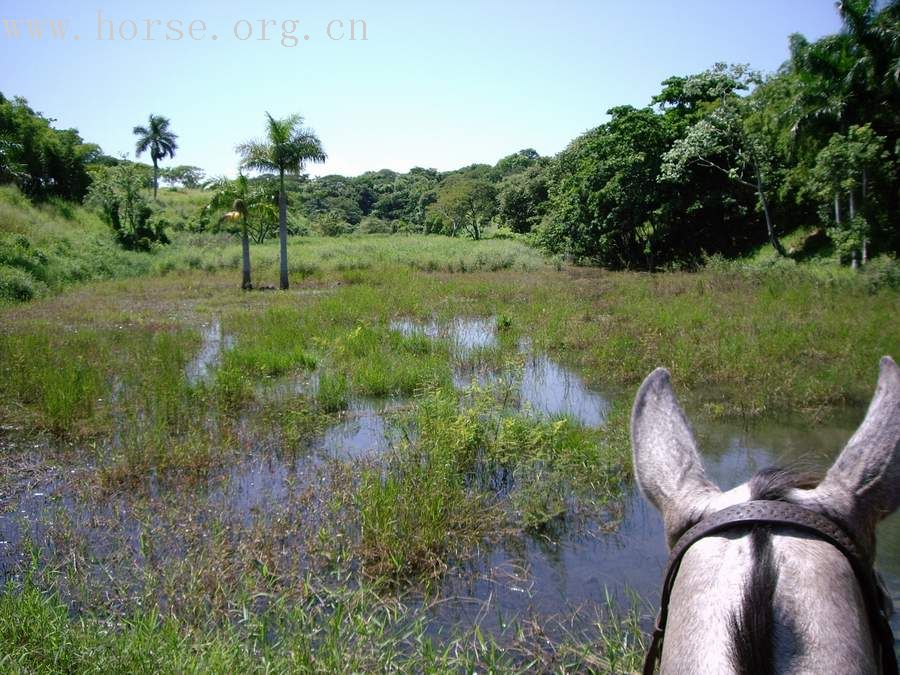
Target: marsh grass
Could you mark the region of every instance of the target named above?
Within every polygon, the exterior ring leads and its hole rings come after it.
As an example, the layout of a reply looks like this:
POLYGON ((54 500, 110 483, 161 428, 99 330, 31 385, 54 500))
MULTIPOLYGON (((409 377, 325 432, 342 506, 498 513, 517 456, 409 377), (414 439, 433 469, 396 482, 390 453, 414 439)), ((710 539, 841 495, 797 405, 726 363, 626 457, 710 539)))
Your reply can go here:
POLYGON ((349 401, 349 385, 347 376, 342 373, 335 374, 328 372, 324 372, 319 375, 316 399, 321 409, 327 413, 331 413, 338 412, 347 408, 349 401))
POLYGON ((287 308, 272 308, 259 315, 233 315, 227 326, 238 336, 235 346, 224 354, 225 368, 234 367, 249 375, 260 377, 275 377, 297 369, 312 369, 317 365, 316 357, 308 350, 308 341, 311 336, 308 325, 298 311, 287 308))
POLYGON ((451 377, 447 344, 436 343, 423 336, 404 336, 385 327, 363 323, 357 325, 349 332, 337 338, 332 356, 336 366, 348 374, 353 391, 358 395, 377 397, 407 396, 427 384, 449 385, 451 377))
POLYGON ((92 330, 88 332, 52 335, 35 332, 0 334, 0 390, 10 418, 15 419, 16 414, 29 413, 35 424, 60 435, 75 435, 89 432, 95 420, 97 402, 105 392, 104 372, 100 368, 103 358, 103 349, 92 330))
POLYGON ((308 673, 335 672, 476 672, 509 673, 530 671, 555 672, 634 672, 640 664, 642 639, 634 613, 605 612, 591 636, 569 635, 553 645, 546 637, 545 627, 533 622, 513 624, 507 632, 495 637, 477 627, 454 631, 437 631, 426 615, 396 600, 390 601, 367 585, 353 590, 325 587, 309 578, 301 586, 299 603, 276 602, 262 614, 248 614, 242 623, 200 629, 153 611, 141 611, 110 623, 94 616, 73 621, 65 604, 53 595, 45 595, 28 581, 19 589, 10 584, 0 594, 0 668, 7 672, 99 672, 110 673, 291 672, 308 673))
MULTIPOLYGON (((595 634, 549 640, 541 627, 520 624, 508 634, 436 626, 399 600, 408 590, 437 589, 442 575, 498 536, 552 538, 573 526, 615 527, 631 473, 626 414, 637 382, 656 366, 667 365, 688 406, 718 415, 764 416, 790 407, 814 418, 839 405, 868 401, 879 355, 900 353, 900 337, 890 319, 900 314, 900 294, 885 287, 875 292, 854 278, 829 278, 796 270, 757 272, 728 270, 650 275, 549 267, 526 249, 423 237, 294 240, 291 254, 299 279, 288 293, 239 293, 232 244, 211 241, 189 253, 174 247, 153 261, 173 260, 172 274, 86 285, 55 298, 3 310, 0 345, 0 408, 6 421, 28 433, 44 430, 80 449, 67 454, 46 451, 78 493, 41 516, 53 524, 33 551, 35 573, 32 585, 16 582, 0 594, 0 670, 126 672, 447 670, 630 670, 643 647, 636 615, 612 612, 597 620, 595 634), (621 399, 601 429, 588 429, 571 419, 546 419, 519 410, 515 398, 521 339, 533 353, 547 353, 591 381, 623 387, 621 399), (386 455, 351 461, 316 460, 310 447, 351 401, 368 395, 409 399, 397 421, 400 439, 386 455), (457 317, 496 317, 496 343, 461 353, 450 340, 390 330, 400 316, 446 325, 457 317), (184 368, 201 347, 200 327, 216 317, 233 340, 203 382, 189 383, 184 368), (276 480, 271 499, 253 502, 228 472, 246 458, 259 462, 259 480, 276 480), (459 393, 452 386, 453 366, 485 370, 499 377, 459 393), (318 377, 318 390, 293 389, 267 399, 266 386, 318 377), (236 513, 221 506, 229 489, 236 493, 236 513)), ((258 247, 260 279, 275 273, 276 248, 258 247)))
POLYGON ((470 547, 490 534, 521 529, 540 530, 557 520, 581 516, 601 518, 617 511, 616 502, 624 497, 630 474, 630 447, 627 436, 627 416, 620 412, 612 414, 604 430, 589 430, 567 419, 547 421, 510 412, 497 405, 497 391, 474 388, 462 394, 451 389, 432 387, 417 394, 403 441, 383 464, 363 471, 354 499, 359 514, 360 552, 365 570, 373 579, 425 578, 438 575, 454 561, 466 557, 470 547))
POLYGON ((423 393, 417 400, 413 415, 415 440, 402 444, 383 466, 363 471, 355 497, 356 506, 359 514, 360 550, 365 569, 370 577, 396 579, 407 577, 435 576, 447 568, 449 556, 462 554, 467 546, 483 537, 493 523, 492 514, 483 496, 467 488, 464 477, 472 468, 482 440, 483 428, 476 409, 459 410, 455 392, 435 388, 423 393))

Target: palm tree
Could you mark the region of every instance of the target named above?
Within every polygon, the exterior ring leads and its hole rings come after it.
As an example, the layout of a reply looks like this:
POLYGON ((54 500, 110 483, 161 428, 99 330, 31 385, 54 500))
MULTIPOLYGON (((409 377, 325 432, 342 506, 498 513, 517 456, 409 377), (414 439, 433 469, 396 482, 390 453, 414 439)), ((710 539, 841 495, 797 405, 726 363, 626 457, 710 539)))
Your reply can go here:
POLYGON ((327 157, 322 148, 321 142, 313 130, 303 127, 303 118, 299 115, 292 115, 282 119, 276 119, 267 111, 267 122, 266 139, 261 141, 250 141, 237 146, 237 151, 242 157, 242 167, 264 171, 277 171, 279 178, 279 229, 280 251, 280 287, 283 291, 289 288, 287 260, 287 241, 285 173, 297 174, 301 173, 307 162, 323 163, 327 157))
POLYGON ((223 177, 204 186, 216 191, 205 210, 218 210, 230 204, 231 210, 225 213, 220 217, 218 223, 241 221, 242 259, 242 290, 252 290, 248 218, 250 210, 261 193, 251 191, 248 178, 240 172, 238 178, 233 181, 223 177))
POLYGON ((159 177, 159 171, 158 162, 167 156, 173 158, 177 149, 177 135, 169 130, 170 120, 162 116, 150 114, 149 118, 148 127, 138 126, 133 127, 133 133, 139 137, 136 146, 137 157, 149 149, 154 169, 154 200, 157 196, 159 177))

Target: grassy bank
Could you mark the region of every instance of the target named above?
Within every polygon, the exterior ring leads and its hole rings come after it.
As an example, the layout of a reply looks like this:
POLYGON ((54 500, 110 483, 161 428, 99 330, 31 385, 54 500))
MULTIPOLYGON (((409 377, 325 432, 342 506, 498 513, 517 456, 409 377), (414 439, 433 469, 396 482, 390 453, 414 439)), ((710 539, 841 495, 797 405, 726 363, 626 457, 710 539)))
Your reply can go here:
MULTIPOLYGON (((96 212, 59 199, 35 206, 13 186, 0 186, 0 304, 10 304, 48 296, 80 282, 107 279, 124 279, 145 275, 162 275, 185 271, 239 270, 241 258, 239 238, 229 234, 195 233, 188 231, 209 195, 199 190, 161 192, 157 204, 167 221, 184 229, 168 230, 173 242, 148 253, 125 251, 117 244, 110 227, 101 221, 96 212)), ((474 245, 467 241, 440 236, 415 236, 362 235, 342 238, 300 237, 290 240, 290 271, 296 280, 327 271, 363 270, 388 265, 408 266, 427 271, 465 271, 511 269, 530 270, 545 265, 542 255, 517 242, 489 241, 474 245)), ((277 239, 252 247, 252 259, 257 285, 272 285, 277 279, 278 248, 277 239)))
POLYGON ((151 267, 151 256, 124 251, 115 241, 110 229, 93 213, 81 206, 57 199, 36 207, 13 186, 0 186, 0 303, 18 302, 48 295, 74 283, 97 279, 127 277, 148 272, 151 267))

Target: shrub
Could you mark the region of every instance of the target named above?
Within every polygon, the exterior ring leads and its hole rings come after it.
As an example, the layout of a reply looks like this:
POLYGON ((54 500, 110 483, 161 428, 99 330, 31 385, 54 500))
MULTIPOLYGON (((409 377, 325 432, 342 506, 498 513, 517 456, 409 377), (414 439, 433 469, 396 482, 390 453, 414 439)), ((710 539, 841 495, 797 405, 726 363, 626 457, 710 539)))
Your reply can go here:
POLYGON ((35 281, 32 276, 25 271, 4 265, 0 265, 0 301, 26 301, 32 299, 37 293, 35 281))
POLYGON ((354 226, 344 220, 340 215, 333 213, 329 213, 318 218, 315 222, 315 228, 322 236, 340 236, 354 232, 354 226))
POLYGON ((394 230, 394 226, 389 222, 374 216, 368 216, 362 220, 358 227, 358 232, 365 234, 391 234, 394 230))
POLYGON ((871 260, 863 269, 863 275, 865 279, 867 287, 870 292, 875 292, 883 288, 900 289, 900 261, 890 256, 882 255, 871 260))

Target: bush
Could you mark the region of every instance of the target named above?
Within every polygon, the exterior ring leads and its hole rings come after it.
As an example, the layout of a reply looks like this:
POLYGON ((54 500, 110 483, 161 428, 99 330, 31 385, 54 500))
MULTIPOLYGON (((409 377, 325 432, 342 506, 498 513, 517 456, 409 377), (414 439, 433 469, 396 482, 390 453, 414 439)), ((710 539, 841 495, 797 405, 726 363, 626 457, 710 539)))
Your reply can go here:
POLYGON ((37 293, 36 283, 32 276, 25 271, 4 265, 0 265, 0 301, 26 301, 32 299, 37 293))
POLYGON ((389 222, 375 216, 368 216, 363 219, 358 227, 358 232, 365 234, 389 234, 393 233, 394 229, 393 225, 389 222))
MULTIPOLYGON (((301 214, 289 211, 287 217, 287 228, 290 235, 297 236, 309 236, 313 234, 309 219, 305 216, 301 214)), ((272 236, 277 236, 277 223, 272 232, 272 236)))
POLYGON ((354 226, 342 219, 338 214, 333 213, 329 213, 318 218, 315 222, 315 228, 322 236, 339 236, 354 233, 354 226))
POLYGON ((502 226, 497 229, 490 238, 504 240, 513 240, 523 238, 508 227, 502 226))
POLYGON ((876 292, 883 288, 888 288, 896 290, 900 289, 900 261, 890 256, 884 255, 872 259, 863 269, 863 275, 865 279, 867 287, 870 292, 876 292))

